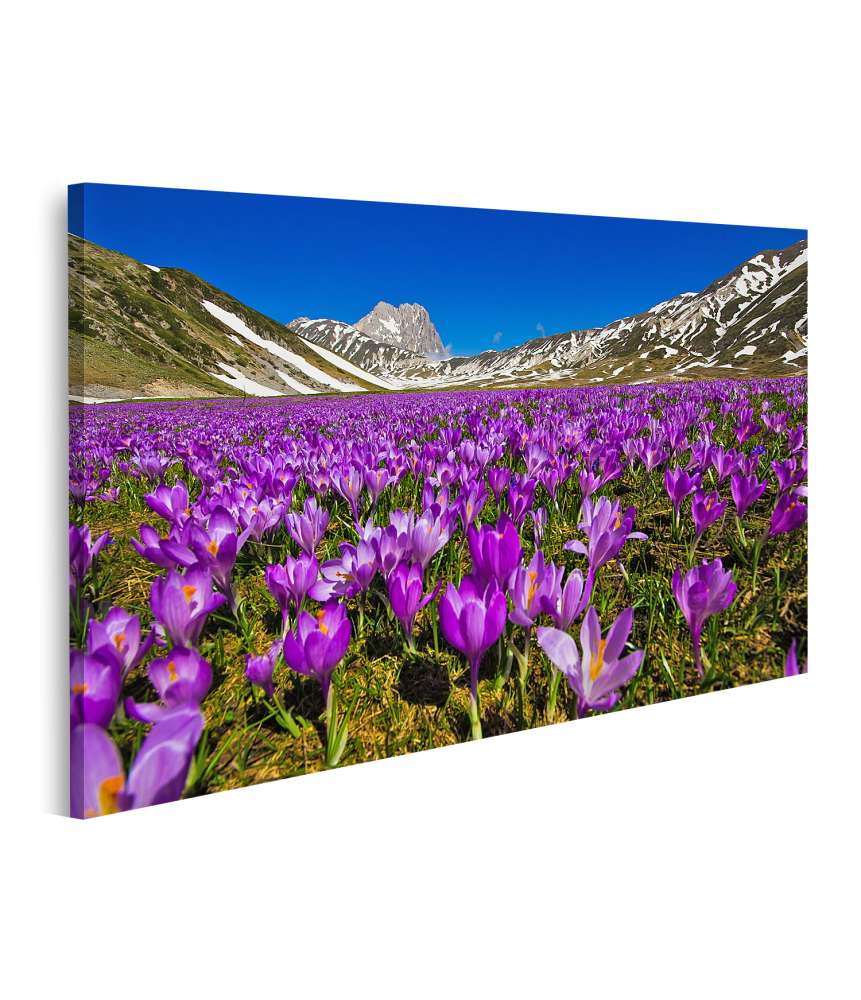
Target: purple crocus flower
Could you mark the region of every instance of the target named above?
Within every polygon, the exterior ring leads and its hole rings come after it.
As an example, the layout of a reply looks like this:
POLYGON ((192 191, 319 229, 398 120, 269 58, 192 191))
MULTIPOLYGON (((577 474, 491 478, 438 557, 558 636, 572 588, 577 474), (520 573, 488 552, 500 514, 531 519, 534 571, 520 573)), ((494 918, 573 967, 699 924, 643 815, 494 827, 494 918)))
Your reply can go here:
POLYGON ((70 718, 72 726, 85 723, 106 727, 110 724, 117 704, 122 682, 122 666, 118 655, 110 647, 104 647, 91 653, 86 653, 74 649, 70 651, 70 718))
POLYGON ((350 505, 354 520, 357 524, 359 519, 358 508, 363 486, 363 479, 361 474, 353 465, 346 470, 334 470, 332 477, 332 483, 337 491, 350 505))
POLYGON ((412 511, 409 516, 402 511, 393 511, 391 518, 391 524, 382 531, 378 545, 378 557, 381 571, 386 578, 403 561, 410 561, 413 547, 412 534, 415 524, 415 518, 412 511))
POLYGON ((305 598, 318 579, 319 567, 316 556, 303 554, 297 558, 287 555, 284 564, 267 565, 265 571, 266 586, 278 604, 282 615, 282 633, 286 631, 291 608, 300 611, 305 598))
POLYGON ((707 439, 695 442, 691 447, 691 456, 687 466, 687 470, 700 470, 705 473, 711 463, 714 446, 707 439))
POLYGON ((577 696, 578 715, 582 716, 587 711, 607 711, 617 703, 621 696, 619 689, 633 678, 640 666, 644 655, 643 651, 635 651, 626 656, 621 655, 632 628, 634 610, 629 607, 622 611, 608 630, 606 637, 602 639, 600 622, 594 607, 589 607, 580 630, 581 655, 574 640, 567 632, 557 628, 539 627, 537 634, 538 642, 554 666, 564 674, 571 688, 577 696))
POLYGON ((511 476, 511 470, 505 466, 489 468, 487 475, 489 487, 498 501, 510 482, 511 476))
POLYGON ((777 479, 779 492, 783 493, 788 491, 802 482, 806 474, 806 469, 803 463, 798 469, 795 457, 781 461, 772 461, 772 468, 777 479))
POLYGON ((804 435, 805 429, 803 425, 799 425, 787 431, 787 444, 790 454, 794 454, 800 450, 804 445, 804 435))
POLYGON ((513 609, 509 615, 510 621, 530 631, 535 620, 544 609, 544 600, 549 597, 556 579, 554 567, 545 565, 543 552, 539 549, 534 554, 527 567, 519 566, 515 571, 508 591, 513 603, 513 609))
POLYGON ((703 626, 707 618, 723 611, 731 605, 737 593, 737 588, 730 571, 723 570, 722 561, 718 558, 711 562, 704 560, 702 564, 691 568, 683 577, 680 569, 676 569, 672 581, 672 587, 675 598, 688 624, 693 640, 695 662, 699 675, 703 675, 700 653, 700 643, 703 626))
POLYGON ((549 615, 558 629, 567 630, 582 611, 581 602, 584 590, 584 579, 582 573, 577 569, 570 571, 563 587, 562 582, 564 571, 551 565, 547 568, 552 574, 542 597, 542 611, 549 615))
POLYGON ((578 478, 580 489, 584 504, 602 484, 602 478, 594 473, 591 466, 587 466, 580 470, 578 478))
POLYGON ((314 555, 327 527, 329 520, 328 511, 318 505, 316 498, 310 497, 305 500, 303 513, 289 512, 286 516, 285 521, 287 529, 291 537, 302 550, 308 555, 314 555))
POLYGON ((133 459, 134 466, 138 468, 143 476, 152 480, 162 480, 165 472, 174 462, 174 458, 163 456, 156 452, 139 452, 133 459))
POLYGON ((661 443, 653 438, 649 438, 641 445, 640 457, 649 473, 669 459, 668 453, 661 443))
POLYGON ((288 631, 285 637, 282 653, 286 664, 298 673, 315 678, 321 686, 324 702, 328 701, 329 691, 332 673, 347 651, 351 636, 351 628, 345 606, 340 603, 330 602, 314 616, 304 611, 299 614, 295 631, 288 631))
POLYGON ((671 501, 676 517, 678 517, 681 506, 685 498, 699 487, 700 479, 698 475, 691 476, 686 470, 679 468, 670 469, 668 465, 664 471, 664 481, 665 489, 671 501))
POLYGON ((529 511, 533 525, 533 539, 536 549, 540 544, 542 539, 548 522, 547 508, 543 507, 529 511))
POLYGON ((523 523, 527 513, 532 507, 538 480, 525 477, 515 477, 508 491, 508 504, 512 519, 518 527, 523 523))
POLYGON ((711 462, 717 474, 719 483, 734 472, 738 470, 741 455, 733 449, 726 450, 721 447, 715 446, 711 452, 711 462))
POLYGON ((111 814, 121 811, 126 804, 122 796, 125 783, 125 776, 121 758, 114 742, 101 726, 93 724, 82 724, 74 727, 71 732, 70 747, 70 815, 74 818, 82 819, 111 814))
POLYGON ((267 653, 261 656, 247 655, 245 676, 252 684, 261 688, 271 700, 274 695, 274 688, 273 677, 275 664, 283 646, 281 641, 276 640, 271 645, 267 653))
POLYGON ((193 705, 186 705, 163 720, 156 723, 145 738, 129 771, 124 794, 125 808, 135 809, 179 800, 185 788, 190 764, 204 727, 204 718, 199 708, 193 705))
POLYGON ((754 446, 748 456, 743 456, 739 464, 739 473, 749 476, 755 474, 758 470, 761 463, 761 458, 766 450, 761 446, 754 446))
POLYGON ((250 529, 246 529, 241 535, 237 536, 237 521, 224 506, 217 506, 208 517, 205 528, 196 523, 191 530, 189 544, 201 565, 209 570, 216 585, 227 597, 232 609, 235 609, 235 601, 231 585, 231 577, 238 553, 249 535, 250 529))
POLYGON ((70 753, 70 813, 72 817, 85 819, 177 800, 185 788, 190 763, 204 726, 202 714, 195 708, 187 708, 154 726, 143 742, 133 763, 126 781, 119 752, 108 734, 98 726, 86 724, 75 727, 71 732, 70 753))
POLYGON ((542 447, 538 444, 533 442, 527 445, 524 451, 523 456, 526 467, 527 476, 537 478, 543 466, 549 461, 550 457, 549 453, 542 447))
POLYGON ((260 499, 249 497, 237 507, 238 522, 242 529, 237 546, 237 551, 248 537, 260 542, 265 534, 275 529, 280 525, 286 505, 280 502, 275 503, 267 497, 260 499))
POLYGON ((177 708, 200 704, 212 685, 212 670, 210 664, 195 650, 175 647, 164 658, 153 660, 148 669, 149 679, 161 699, 161 703, 139 703, 130 698, 126 699, 126 711, 130 717, 143 722, 157 722, 172 715, 177 708))
POLYGON ((158 486, 153 492, 145 495, 143 499, 153 511, 170 523, 180 526, 187 520, 191 513, 189 506, 189 497, 187 485, 180 479, 172 488, 162 485, 158 486))
POLYGON ((746 415, 743 421, 735 429, 738 442, 742 445, 761 431, 762 427, 756 423, 752 416, 746 415))
POLYGON ((175 646, 190 647, 196 645, 206 619, 210 612, 221 606, 227 600, 223 595, 213 593, 211 575, 206 569, 192 568, 183 575, 173 570, 162 576, 155 578, 151 586, 150 603, 154 617, 162 624, 175 646))
POLYGON ((563 547, 567 551, 573 551, 587 556, 589 563, 582 603, 584 608, 590 599, 596 574, 601 567, 611 560, 617 558, 625 542, 630 539, 643 540, 648 537, 643 533, 631 531, 637 510, 631 506, 623 512, 619 501, 611 501, 602 495, 594 504, 588 499, 583 501, 583 520, 579 526, 587 535, 588 546, 576 539, 566 542, 563 547))
POLYGON ((324 602, 334 597, 351 597, 367 590, 376 574, 379 565, 376 546, 361 539, 357 546, 344 542, 340 544, 340 558, 325 561, 320 568, 321 579, 313 584, 307 594, 314 600, 324 602))
POLYGON ((801 502, 799 490, 782 494, 778 499, 772 514, 768 531, 768 537, 772 537, 795 530, 807 521, 807 505, 801 502))
POLYGON ((367 543, 376 549, 378 547, 382 533, 382 528, 374 524, 372 517, 369 517, 364 525, 356 525, 356 529, 359 541, 367 543))
POLYGON ((745 476, 739 473, 734 473, 731 478, 731 493, 739 518, 743 517, 748 508, 763 495, 767 485, 766 481, 759 481, 755 474, 745 476))
POLYGON ((430 480, 426 480, 423 487, 422 500, 422 509, 423 513, 431 512, 433 516, 438 518, 449 510, 450 504, 450 494, 448 486, 443 486, 435 497, 432 483, 430 480))
POLYGON ((389 484, 390 480, 388 471, 384 468, 366 469, 364 475, 364 480, 372 501, 372 505, 376 507, 379 497, 389 484))
POLYGON ((432 602, 438 594, 442 585, 441 579, 434 589, 425 595, 422 570, 420 564, 401 562, 387 579, 387 589, 392 610, 403 628, 404 634, 412 649, 414 645, 413 634, 415 619, 419 611, 432 602))
POLYGON ((482 589, 472 577, 466 576, 457 589, 450 582, 439 604, 440 625, 446 641, 465 656, 470 666, 470 713, 473 739, 481 738, 481 728, 478 710, 478 675, 482 656, 500 637, 505 627, 507 607, 505 596, 494 581, 482 589))
POLYGON ((94 654, 104 647, 110 649, 121 661, 123 675, 127 674, 139 664, 156 638, 152 632, 142 642, 139 616, 130 614, 120 607, 112 607, 102 620, 92 619, 89 624, 87 638, 87 649, 90 654, 94 654))
POLYGON ((452 533, 451 516, 448 512, 437 514, 432 507, 424 513, 416 522, 412 532, 412 556, 425 569, 434 555, 448 543, 452 533))
POLYGON ((189 567, 195 564, 197 560, 190 548, 171 538, 162 539, 158 532, 150 525, 144 523, 139 526, 140 540, 131 537, 130 543, 135 550, 145 559, 160 567, 169 569, 179 566, 189 567))
POLYGON ((721 501, 717 491, 707 492, 700 490, 694 496, 692 503, 692 514, 697 538, 699 538, 708 527, 714 523, 724 514, 727 504, 721 501))
POLYGON ((93 543, 89 526, 85 523, 80 527, 70 523, 69 533, 70 588, 75 593, 92 566, 94 559, 105 547, 113 542, 109 532, 105 532, 93 543))
POLYGON ((472 560, 472 575, 482 588, 492 581, 496 582, 500 588, 507 590, 517 568, 521 562, 522 548, 519 532, 513 522, 503 512, 496 526, 483 525, 476 529, 474 525, 466 532, 472 560))
POLYGON ((467 531, 481 511, 487 499, 487 490, 482 483, 473 483, 468 489, 461 493, 456 506, 457 513, 461 520, 463 530, 467 531))

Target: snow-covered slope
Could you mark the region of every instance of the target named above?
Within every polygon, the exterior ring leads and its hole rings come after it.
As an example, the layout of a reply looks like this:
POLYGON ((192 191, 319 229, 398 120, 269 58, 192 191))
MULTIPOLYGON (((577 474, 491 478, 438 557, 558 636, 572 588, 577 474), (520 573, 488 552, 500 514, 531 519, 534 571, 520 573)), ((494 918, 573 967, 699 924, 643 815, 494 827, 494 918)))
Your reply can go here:
POLYGON ((350 324, 330 319, 310 319, 306 317, 299 317, 288 324, 289 328, 309 344, 325 348, 365 372, 375 374, 384 378, 389 374, 399 372, 412 365, 423 364, 425 360, 423 356, 391 345, 381 344, 362 333, 350 324))

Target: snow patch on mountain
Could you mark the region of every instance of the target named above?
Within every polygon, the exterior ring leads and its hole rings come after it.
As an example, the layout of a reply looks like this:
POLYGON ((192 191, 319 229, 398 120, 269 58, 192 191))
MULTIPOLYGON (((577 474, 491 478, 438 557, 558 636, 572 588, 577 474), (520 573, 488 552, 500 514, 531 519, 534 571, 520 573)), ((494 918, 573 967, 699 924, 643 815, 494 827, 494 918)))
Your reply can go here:
POLYGON ((209 373, 214 377, 250 395, 259 396, 276 396, 281 394, 278 390, 261 384, 249 378, 237 369, 222 362, 218 362, 218 366, 227 374, 215 372, 209 373))
POLYGON ((306 345, 324 359, 346 372, 382 388, 389 389, 394 387, 393 383, 389 380, 382 379, 375 375, 353 364, 332 351, 309 340, 305 340, 306 345))

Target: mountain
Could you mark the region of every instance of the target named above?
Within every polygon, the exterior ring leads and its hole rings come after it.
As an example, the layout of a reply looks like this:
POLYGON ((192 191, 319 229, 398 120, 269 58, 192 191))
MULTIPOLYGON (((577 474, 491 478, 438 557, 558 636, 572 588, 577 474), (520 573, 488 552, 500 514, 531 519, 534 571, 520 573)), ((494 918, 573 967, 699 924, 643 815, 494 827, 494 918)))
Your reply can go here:
POLYGON ((283 325, 259 313, 187 271, 140 263, 132 258, 70 235, 68 244, 69 266, 69 395, 83 400, 143 397, 187 397, 300 394, 362 391, 379 387, 355 374, 346 375, 342 364, 333 364, 283 325))
POLYGON ((807 241, 782 249, 761 252, 699 292, 685 291, 640 313, 617 320, 601 328, 570 331, 537 338, 505 351, 488 350, 476 356, 440 358, 441 340, 424 307, 380 304, 355 325, 335 319, 300 317, 286 325, 261 314, 187 271, 143 263, 70 235, 69 262, 70 396, 84 401, 142 397, 324 394, 388 390, 654 382, 709 377, 750 377, 805 373, 807 360, 807 241))
POLYGON ((574 381, 579 383, 653 381, 696 378, 706 376, 760 376, 806 372, 807 348, 807 241, 801 241, 785 249, 763 251, 699 292, 684 292, 641 313, 615 321, 600 329, 576 330, 540 338, 501 352, 488 351, 478 356, 451 358, 435 366, 435 374, 451 384, 547 382, 574 381))
POLYGON ((436 329, 426 309, 418 304, 402 304, 396 307, 386 302, 379 301, 372 311, 353 324, 358 331, 378 343, 394 346, 433 359, 444 358, 447 353, 436 329))
POLYGON ((478 355, 431 361, 416 352, 385 354, 355 326, 328 320, 302 320, 301 336, 388 381, 391 388, 419 388, 589 384, 604 382, 642 382, 684 380, 708 376, 770 376, 806 372, 807 346, 807 242, 801 241, 785 249, 763 251, 699 292, 684 292, 635 315, 616 320, 602 328, 569 331, 535 339, 503 351, 488 350, 478 355))
POLYGON ((427 358, 421 354, 377 341, 361 332, 353 325, 329 319, 312 319, 301 317, 288 324, 289 328, 295 332, 304 340, 320 349, 325 348, 337 355, 339 359, 348 361, 367 374, 398 378, 403 371, 418 370, 430 374, 433 370, 427 358))

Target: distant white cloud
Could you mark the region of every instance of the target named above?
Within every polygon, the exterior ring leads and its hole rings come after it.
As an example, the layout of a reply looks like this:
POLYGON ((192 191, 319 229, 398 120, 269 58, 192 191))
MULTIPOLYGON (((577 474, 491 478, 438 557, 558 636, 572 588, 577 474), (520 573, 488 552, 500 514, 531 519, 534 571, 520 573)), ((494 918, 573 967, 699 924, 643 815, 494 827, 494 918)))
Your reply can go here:
POLYGON ((545 328, 542 322, 538 322, 536 325, 536 330, 541 336, 545 335, 545 328))
POLYGON ((443 345, 442 351, 429 352, 426 356, 428 360, 436 362, 445 360, 451 357, 453 353, 453 348, 451 343, 443 345))
POLYGON ((492 343, 495 345, 500 343, 503 335, 501 331, 496 331, 492 337, 492 343))

